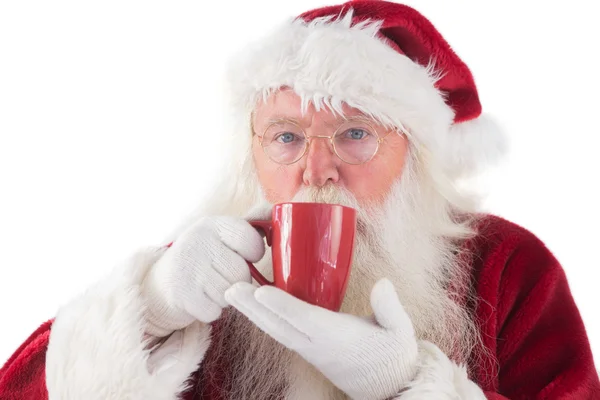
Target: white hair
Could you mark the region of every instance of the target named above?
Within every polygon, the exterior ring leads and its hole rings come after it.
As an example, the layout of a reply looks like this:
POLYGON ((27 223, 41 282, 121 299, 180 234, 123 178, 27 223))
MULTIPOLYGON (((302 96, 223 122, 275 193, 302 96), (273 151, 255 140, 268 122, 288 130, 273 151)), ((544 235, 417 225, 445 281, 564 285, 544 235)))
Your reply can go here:
MULTIPOLYGON (((374 282, 385 276, 394 283, 401 301, 412 321, 418 338, 436 343, 450 358, 465 363, 471 355, 483 351, 476 322, 465 306, 470 299, 470 270, 462 254, 464 241, 476 235, 474 227, 478 213, 479 199, 475 194, 462 191, 454 179, 445 173, 425 147, 411 140, 409 134, 409 147, 402 174, 385 196, 384 204, 359 204, 351 193, 334 185, 318 188, 302 188, 293 201, 337 202, 358 209, 358 232, 352 273, 342 311, 358 315, 370 314, 369 294, 374 282)), ((345 398, 340 392, 304 361, 264 334, 234 310, 227 310, 222 323, 228 331, 227 337, 217 337, 213 345, 217 354, 207 358, 204 368, 215 368, 224 359, 237 357, 226 384, 230 399, 265 399, 277 392, 293 390, 301 391, 307 381, 327 399, 345 398)), ((258 206, 267 204, 257 176, 252 154, 251 109, 244 116, 230 119, 236 124, 228 146, 234 163, 227 165, 214 189, 199 208, 167 239, 172 240, 191 223, 205 215, 229 215, 243 217, 258 206)), ((256 266, 268 275, 271 260, 267 257, 256 266)))

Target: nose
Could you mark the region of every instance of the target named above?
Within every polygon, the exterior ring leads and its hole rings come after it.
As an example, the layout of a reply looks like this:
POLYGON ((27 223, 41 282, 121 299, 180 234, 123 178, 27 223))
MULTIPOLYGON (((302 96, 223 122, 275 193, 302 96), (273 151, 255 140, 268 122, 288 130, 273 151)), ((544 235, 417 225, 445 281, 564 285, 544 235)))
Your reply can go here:
POLYGON ((322 187, 329 183, 337 183, 339 180, 339 174, 337 164, 338 159, 335 155, 328 139, 319 137, 312 137, 309 143, 309 147, 306 158, 306 162, 303 177, 303 181, 305 185, 310 186, 322 187))

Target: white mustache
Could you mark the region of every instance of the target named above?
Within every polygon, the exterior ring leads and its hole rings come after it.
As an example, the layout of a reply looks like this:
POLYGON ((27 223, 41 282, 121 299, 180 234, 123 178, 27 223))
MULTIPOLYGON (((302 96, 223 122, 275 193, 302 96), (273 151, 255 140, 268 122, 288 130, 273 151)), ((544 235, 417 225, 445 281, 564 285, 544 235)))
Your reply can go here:
POLYGON ((343 187, 332 184, 328 184, 322 187, 316 187, 312 186, 308 187, 304 187, 299 190, 294 197, 292 201, 301 202, 309 202, 333 204, 339 204, 355 208, 358 206, 358 202, 352 193, 343 187))

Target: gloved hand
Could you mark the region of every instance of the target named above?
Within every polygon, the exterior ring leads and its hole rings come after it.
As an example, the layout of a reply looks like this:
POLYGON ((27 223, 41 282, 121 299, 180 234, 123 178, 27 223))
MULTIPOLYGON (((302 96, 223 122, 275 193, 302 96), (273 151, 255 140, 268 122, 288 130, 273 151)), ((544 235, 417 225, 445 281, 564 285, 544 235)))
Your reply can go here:
POLYGON ((208 217, 200 220, 184 232, 152 267, 142 284, 142 292, 146 305, 147 333, 154 336, 164 337, 175 331, 186 327, 196 320, 206 323, 212 322, 220 316, 222 308, 228 305, 224 297, 225 291, 237 282, 251 282, 251 276, 246 261, 257 262, 264 256, 265 246, 261 235, 246 220, 230 217, 208 217))
POLYGON ((392 283, 385 278, 376 283, 371 292, 371 304, 375 318, 367 319, 347 314, 338 313, 306 303, 275 287, 265 286, 258 288, 248 283, 237 283, 224 294, 229 303, 245 315, 262 330, 290 349, 295 351, 324 374, 329 380, 353 399, 368 400, 383 400, 395 395, 413 379, 417 370, 418 346, 412 323, 399 301, 392 283))

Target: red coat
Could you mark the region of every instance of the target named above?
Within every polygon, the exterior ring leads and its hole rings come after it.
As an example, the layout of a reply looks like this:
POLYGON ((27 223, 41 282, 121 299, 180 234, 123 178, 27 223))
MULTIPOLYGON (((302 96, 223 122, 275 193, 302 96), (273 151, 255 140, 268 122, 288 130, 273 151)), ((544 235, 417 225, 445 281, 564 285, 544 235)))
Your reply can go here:
MULTIPOLYGON (((480 323, 482 336, 489 353, 495 358, 473 357, 469 366, 470 376, 485 392, 488 399, 600 399, 600 384, 583 323, 570 291, 563 269, 547 248, 531 233, 516 225, 496 217, 487 217, 481 223, 478 236, 466 243, 471 258, 474 298, 480 299, 477 303, 469 305, 480 323)), ((50 321, 40 326, 17 350, 0 371, 0 400, 47 400, 45 381, 45 354, 52 325, 50 321)), ((200 400, 191 389, 183 398, 187 400, 200 400)), ((218 399, 218 388, 212 388, 213 396, 205 395, 204 399, 218 399)), ((193 379, 202 374, 201 369, 193 379)))

